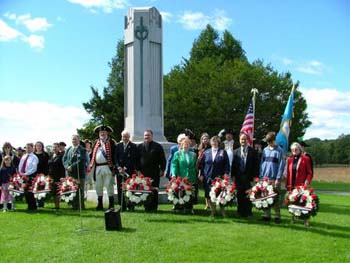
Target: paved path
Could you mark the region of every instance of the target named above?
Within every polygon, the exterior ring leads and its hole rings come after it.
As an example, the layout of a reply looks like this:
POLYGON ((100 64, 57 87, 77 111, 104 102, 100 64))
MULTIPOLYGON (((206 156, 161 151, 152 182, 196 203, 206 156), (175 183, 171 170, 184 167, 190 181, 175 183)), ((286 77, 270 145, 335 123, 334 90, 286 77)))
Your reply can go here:
POLYGON ((339 191, 335 191, 321 190, 316 190, 317 193, 334 194, 332 195, 344 195, 348 196, 349 195, 350 197, 350 192, 339 191))

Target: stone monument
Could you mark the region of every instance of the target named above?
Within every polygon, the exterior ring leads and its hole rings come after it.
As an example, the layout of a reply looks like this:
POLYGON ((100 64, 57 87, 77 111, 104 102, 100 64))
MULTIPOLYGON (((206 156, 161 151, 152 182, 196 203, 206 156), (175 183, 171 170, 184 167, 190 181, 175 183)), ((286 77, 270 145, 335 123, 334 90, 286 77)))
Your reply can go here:
POLYGON ((164 135, 163 93, 162 44, 162 19, 158 10, 153 7, 142 7, 138 8, 130 8, 128 14, 125 18, 124 40, 125 50, 124 104, 125 120, 125 129, 129 131, 131 135, 131 140, 135 142, 143 142, 143 133, 145 129, 151 129, 154 134, 154 140, 161 143, 167 141, 164 135))
MULTIPOLYGON (((163 76, 162 35, 162 18, 158 10, 154 7, 138 7, 136 8, 130 8, 128 14, 125 18, 124 33, 125 67, 124 86, 124 103, 125 129, 129 131, 133 142, 138 143, 143 142, 143 134, 146 129, 150 129, 153 131, 154 139, 162 145, 165 151, 168 156, 170 148, 174 143, 168 142, 164 135, 163 91, 163 76)), ((160 190, 165 188, 168 182, 168 178, 162 177, 160 181, 160 190)), ((162 190, 159 193, 159 203, 167 202, 166 195, 162 190)))
MULTIPOLYGON (((146 129, 152 129, 154 136, 154 140, 162 144, 167 156, 170 148, 174 143, 168 142, 164 135, 163 91, 162 44, 162 19, 158 10, 153 7, 141 7, 139 8, 130 8, 128 14, 125 18, 124 32, 125 62, 124 91, 124 103, 125 129, 129 131, 133 142, 138 143, 143 142, 143 134, 146 129)), ((161 177, 160 184, 159 203, 167 203, 167 196, 163 190, 166 186, 168 182, 167 178, 161 177)), ((97 199, 95 190, 90 190, 87 194, 87 199, 96 202, 97 199)), ((105 196, 104 201, 109 199, 105 196)), ((115 186, 115 193, 117 191, 115 186)))

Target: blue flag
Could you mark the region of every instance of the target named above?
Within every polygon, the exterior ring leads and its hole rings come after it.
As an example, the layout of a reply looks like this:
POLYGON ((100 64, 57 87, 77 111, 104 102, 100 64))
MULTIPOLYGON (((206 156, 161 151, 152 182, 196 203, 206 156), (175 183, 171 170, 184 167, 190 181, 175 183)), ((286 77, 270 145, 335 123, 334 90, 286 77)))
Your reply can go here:
POLYGON ((293 114, 294 94, 294 84, 287 104, 282 119, 280 126, 280 130, 277 135, 276 140, 276 144, 281 146, 282 147, 285 154, 287 153, 288 149, 288 139, 290 131, 290 128, 292 120, 293 114))

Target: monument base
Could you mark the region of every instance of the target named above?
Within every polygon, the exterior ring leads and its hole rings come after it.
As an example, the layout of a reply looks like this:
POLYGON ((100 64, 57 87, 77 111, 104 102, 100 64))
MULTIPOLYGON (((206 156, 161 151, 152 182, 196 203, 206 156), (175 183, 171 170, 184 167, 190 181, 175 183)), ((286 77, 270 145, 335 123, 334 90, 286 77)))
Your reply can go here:
MULTIPOLYGON (((163 175, 160 179, 158 198, 159 205, 160 204, 166 204, 168 203, 167 194, 165 191, 166 188, 168 183, 169 183, 169 179, 163 175)), ((162 146, 164 150, 167 159, 170 153, 170 150, 171 146, 176 145, 176 143, 169 142, 165 141, 166 142, 159 142, 162 146)), ((93 190, 88 190, 86 193, 86 197, 87 201, 91 201, 97 203, 97 199, 96 190, 92 189, 93 190)), ((115 185, 114 188, 114 198, 117 204, 118 197, 117 185, 115 185)), ((103 198, 103 202, 107 204, 108 202, 108 196, 106 191, 104 191, 103 198)), ((134 142, 138 144, 142 142, 134 142)))

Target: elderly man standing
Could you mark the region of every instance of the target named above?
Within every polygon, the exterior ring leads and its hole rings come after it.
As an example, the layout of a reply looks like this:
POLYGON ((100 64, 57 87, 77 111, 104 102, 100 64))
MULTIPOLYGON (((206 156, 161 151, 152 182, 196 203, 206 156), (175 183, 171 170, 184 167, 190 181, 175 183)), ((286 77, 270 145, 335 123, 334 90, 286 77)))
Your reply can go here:
POLYGON ((72 145, 65 152, 62 159, 63 163, 68 175, 78 180, 79 190, 78 196, 73 199, 72 206, 74 210, 79 210, 79 198, 80 196, 81 208, 85 210, 84 200, 85 178, 86 168, 86 164, 88 161, 88 156, 85 148, 80 145, 80 139, 79 135, 72 135, 72 145))
POLYGON ((106 188, 109 201, 109 209, 114 207, 114 181, 115 157, 115 151, 116 145, 114 141, 109 136, 109 132, 113 132, 112 128, 104 125, 100 125, 93 130, 98 133, 99 137, 95 142, 93 150, 92 158, 89 167, 89 172, 92 171, 91 174, 93 174, 96 182, 95 186, 98 199, 98 204, 95 210, 103 210, 103 188, 106 188))
MULTIPOLYGON (((122 141, 117 144, 115 154, 116 152, 116 166, 119 173, 117 177, 118 197, 118 201, 119 205, 123 205, 122 209, 125 210, 126 206, 126 202, 122 202, 122 186, 123 178, 125 177, 125 173, 129 175, 136 173, 136 167, 138 159, 137 149, 137 145, 130 141, 130 133, 125 130, 121 133, 122 141)), ((133 210, 133 207, 129 206, 129 210, 133 210)))
MULTIPOLYGON (((144 142, 138 145, 139 165, 139 170, 143 175, 152 179, 152 186, 158 188, 160 181, 160 177, 164 175, 166 164, 166 160, 164 150, 162 146, 158 143, 153 140, 153 130, 144 130, 144 142)), ((156 211, 158 207, 158 190, 154 190, 151 202, 145 206, 145 211, 156 211)))
MULTIPOLYGON (((27 176, 29 184, 31 184, 32 180, 36 175, 37 171, 37 167, 39 162, 38 157, 33 153, 34 149, 34 147, 33 143, 27 143, 26 145, 26 149, 27 153, 21 158, 18 168, 19 174, 27 176)), ((31 192, 27 191, 25 194, 25 198, 28 206, 27 210, 37 210, 36 199, 35 201, 34 194, 31 192)))

